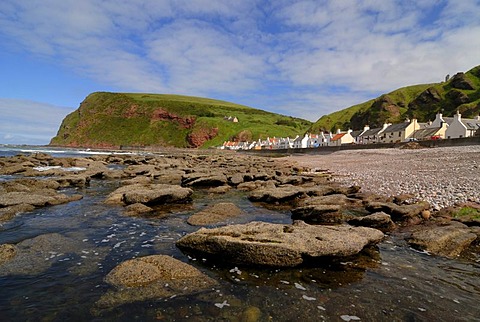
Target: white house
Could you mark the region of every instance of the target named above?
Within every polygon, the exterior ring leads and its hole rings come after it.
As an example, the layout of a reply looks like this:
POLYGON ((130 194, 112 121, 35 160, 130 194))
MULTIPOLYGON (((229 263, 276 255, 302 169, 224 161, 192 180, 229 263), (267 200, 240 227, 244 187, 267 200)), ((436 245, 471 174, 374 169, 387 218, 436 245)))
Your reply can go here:
POLYGON ((384 123, 382 127, 377 128, 369 129, 365 131, 357 137, 357 142, 363 144, 369 144, 376 143, 380 142, 380 138, 382 133, 390 126, 393 124, 389 123, 384 123))
POLYGON ((305 134, 305 136, 304 137, 298 136, 294 139, 293 144, 293 148, 306 148, 308 147, 308 143, 310 138, 309 134, 305 134))
POLYGON ((478 116, 474 119, 462 119, 461 115, 458 110, 453 119, 447 130, 445 134, 446 138, 461 138, 474 136, 476 131, 480 128, 480 116, 478 116))
POLYGON ((355 142, 355 140, 352 136, 351 134, 352 130, 347 130, 349 131, 341 133, 343 132, 338 131, 336 135, 333 136, 330 143, 331 146, 340 146, 343 144, 350 144, 355 142))

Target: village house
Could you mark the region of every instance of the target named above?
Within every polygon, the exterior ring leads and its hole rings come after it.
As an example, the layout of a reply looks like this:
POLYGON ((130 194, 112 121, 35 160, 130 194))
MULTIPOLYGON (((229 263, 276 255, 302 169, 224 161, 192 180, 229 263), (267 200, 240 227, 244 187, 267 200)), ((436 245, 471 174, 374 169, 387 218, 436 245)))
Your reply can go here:
POLYGON ((354 139, 354 143, 358 144, 362 144, 363 143, 363 139, 362 135, 369 130, 370 130, 370 127, 367 125, 365 125, 363 129, 364 130, 358 130, 354 131, 353 130, 351 134, 354 139))
POLYGON ((320 145, 320 135, 318 134, 309 134, 307 142, 307 148, 318 148, 320 145))
POLYGON ((335 134, 331 140, 330 145, 331 146, 340 146, 344 144, 351 144, 355 142, 355 141, 351 134, 352 130, 348 130, 347 132, 343 132, 343 133, 338 130, 336 136, 335 134))
POLYGON ((453 116, 453 120, 449 125, 446 131, 445 135, 447 139, 454 138, 461 138, 470 137, 475 135, 476 131, 480 129, 480 115, 473 119, 462 119, 461 115, 458 110, 454 117, 453 116))
POLYGON ((405 122, 397 124, 393 124, 386 128, 381 135, 380 140, 383 143, 392 143, 405 142, 411 139, 416 139, 413 135, 415 131, 421 129, 422 125, 418 123, 416 119, 411 120, 407 119, 405 122))
POLYGON ((361 144, 366 144, 379 143, 381 134, 390 126, 393 124, 389 123, 384 123, 382 127, 377 128, 369 129, 365 131, 357 137, 357 141, 361 144))
POLYGON ((446 118, 444 119, 441 113, 437 113, 434 121, 427 123, 425 127, 420 129, 416 130, 412 137, 418 140, 422 140, 441 139, 445 138, 445 134, 447 129, 449 125, 448 121, 453 121, 453 118, 446 118))
POLYGON ((298 136, 294 139, 293 144, 293 148, 297 149, 302 148, 307 148, 308 146, 309 138, 310 140, 309 134, 305 134, 305 136, 298 136))

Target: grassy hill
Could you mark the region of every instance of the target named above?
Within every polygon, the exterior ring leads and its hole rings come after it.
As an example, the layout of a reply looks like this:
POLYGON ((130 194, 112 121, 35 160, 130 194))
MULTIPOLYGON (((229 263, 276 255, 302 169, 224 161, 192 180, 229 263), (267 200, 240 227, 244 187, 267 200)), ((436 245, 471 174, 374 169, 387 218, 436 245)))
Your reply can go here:
POLYGON ((57 134, 51 141, 50 145, 85 147, 154 146, 189 147, 199 147, 203 148, 220 145, 226 140, 237 139, 250 141, 269 136, 289 136, 294 137, 303 133, 313 124, 306 120, 285 116, 224 101, 205 98, 174 95, 95 92, 91 94, 81 103, 79 108, 64 119, 57 134), (224 119, 226 115, 238 118, 239 122, 235 123, 224 119))
POLYGON ((421 122, 435 119, 435 114, 441 111, 444 116, 452 116, 458 109, 463 117, 474 117, 480 113, 480 65, 465 73, 458 73, 446 81, 441 83, 415 85, 402 88, 363 103, 323 116, 313 124, 309 131, 316 132, 323 130, 334 131, 338 129, 362 129, 366 124, 372 128, 381 126, 384 122, 397 123, 401 122, 406 118, 416 117, 421 122))

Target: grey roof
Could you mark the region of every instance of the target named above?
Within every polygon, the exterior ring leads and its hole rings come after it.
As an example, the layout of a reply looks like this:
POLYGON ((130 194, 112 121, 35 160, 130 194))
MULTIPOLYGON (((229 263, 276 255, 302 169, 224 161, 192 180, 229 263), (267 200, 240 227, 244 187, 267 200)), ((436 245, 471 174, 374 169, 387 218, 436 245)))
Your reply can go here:
POLYGON ((383 129, 381 128, 373 128, 375 129, 370 129, 366 131, 360 136, 362 137, 367 136, 371 136, 376 135, 383 129))
POLYGON ((437 134, 437 132, 442 128, 440 127, 436 127, 432 128, 426 128, 418 130, 414 132, 413 137, 420 139, 423 138, 429 138, 437 134))
POLYGON ((443 120, 449 125, 453 122, 454 118, 452 117, 442 117, 443 120))
POLYGON ((355 130, 357 131, 353 131, 350 133, 352 137, 358 137, 361 133, 362 135, 363 130, 355 130))
POLYGON ((462 120, 462 123, 466 126, 468 130, 475 130, 479 128, 480 128, 480 122, 479 122, 475 120, 465 119, 467 120, 462 120))
POLYGON ((403 122, 405 123, 393 124, 386 128, 386 129, 384 132, 384 133, 395 132, 401 131, 407 128, 410 124, 410 122, 403 122))

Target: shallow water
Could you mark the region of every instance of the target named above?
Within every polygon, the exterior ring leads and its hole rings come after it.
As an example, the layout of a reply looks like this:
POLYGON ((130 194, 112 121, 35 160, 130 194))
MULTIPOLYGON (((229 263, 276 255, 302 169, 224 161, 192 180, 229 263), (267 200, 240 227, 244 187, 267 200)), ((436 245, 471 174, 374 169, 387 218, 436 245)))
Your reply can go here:
POLYGON ((269 210, 249 202, 243 193, 234 192, 224 195, 210 195, 199 190, 195 194, 193 204, 187 207, 167 209, 152 217, 126 217, 121 206, 104 205, 103 201, 107 194, 117 188, 119 182, 93 180, 88 188, 64 191, 84 194, 84 199, 67 204, 40 209, 32 213, 20 215, 0 227, 0 243, 28 243, 29 239, 48 234, 43 240, 36 240, 37 246, 46 242, 48 252, 38 251, 23 262, 24 266, 0 268, 0 321, 60 321, 67 320, 129 321, 133 320, 196 321, 284 321, 306 320, 324 321, 381 321, 480 321, 480 263, 473 261, 451 260, 433 256, 409 248, 401 237, 388 237, 378 247, 368 250, 359 259, 334 262, 315 263, 315 267, 288 269, 264 269, 217 263, 205 258, 190 257, 177 249, 174 243, 180 237, 197 229, 185 223, 188 216, 212 203, 228 201, 233 202, 245 211, 246 215, 229 223, 241 223, 257 220, 290 224, 290 212, 283 210, 269 210), (92 311, 96 301, 111 287, 103 281, 107 273, 122 261, 152 254, 165 254, 191 264, 219 282, 219 287, 199 294, 124 305, 107 311, 92 311))

